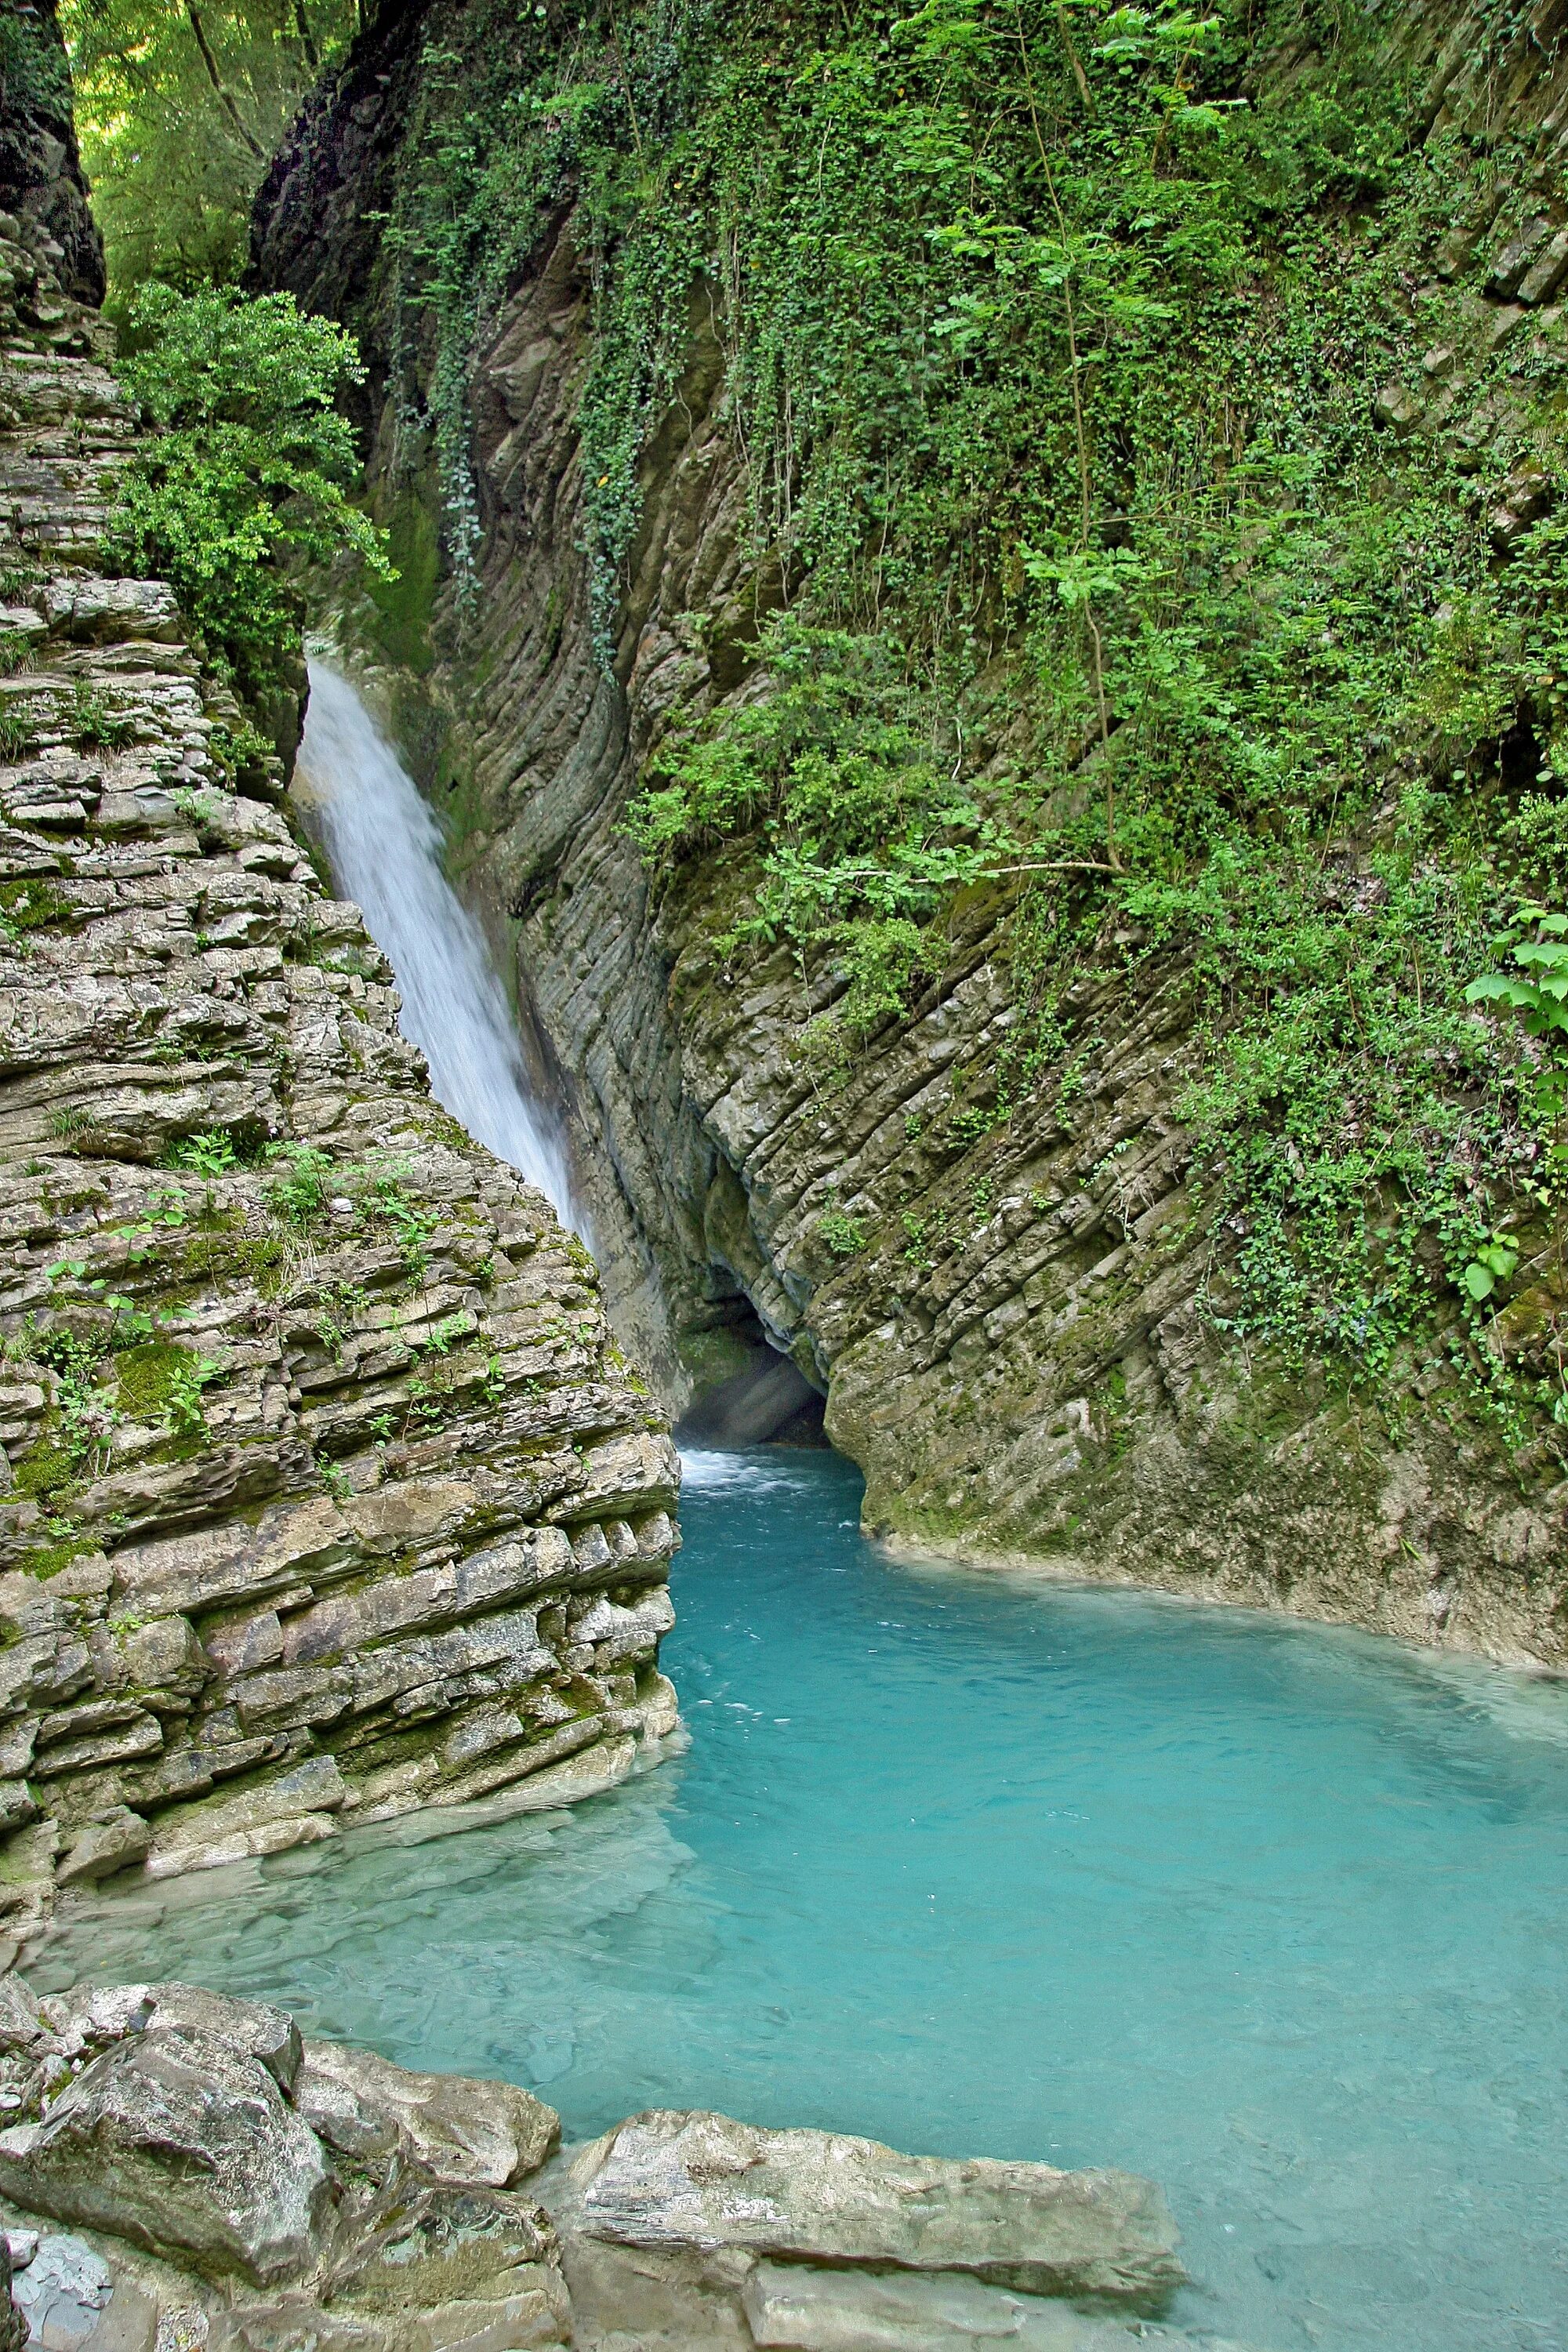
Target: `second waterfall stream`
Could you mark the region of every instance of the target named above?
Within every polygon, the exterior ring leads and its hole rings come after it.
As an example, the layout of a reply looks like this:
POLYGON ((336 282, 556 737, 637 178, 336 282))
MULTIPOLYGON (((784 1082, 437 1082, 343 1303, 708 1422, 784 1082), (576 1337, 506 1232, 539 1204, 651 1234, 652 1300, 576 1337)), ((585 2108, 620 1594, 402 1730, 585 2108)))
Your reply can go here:
POLYGON ((403 1001, 402 1032, 426 1054, 436 1097, 468 1131, 547 1195, 565 1222, 575 1223, 565 1153, 533 1098, 511 1011, 478 923, 441 871, 439 826, 353 687, 341 673, 317 659, 310 665, 310 699, 293 788, 297 804, 325 853, 339 893, 362 907, 369 929, 393 965, 403 1001))

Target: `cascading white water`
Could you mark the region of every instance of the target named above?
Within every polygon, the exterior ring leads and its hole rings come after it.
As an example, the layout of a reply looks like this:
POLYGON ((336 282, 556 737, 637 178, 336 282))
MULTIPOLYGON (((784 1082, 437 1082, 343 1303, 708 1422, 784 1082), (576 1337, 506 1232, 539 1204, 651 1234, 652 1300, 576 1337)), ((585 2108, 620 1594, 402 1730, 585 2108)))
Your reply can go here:
POLYGON ((403 1001, 401 1029, 426 1054, 436 1097, 477 1138, 548 1196, 564 1220, 575 1223, 565 1154, 533 1101, 511 1013, 478 924, 458 898, 440 867, 440 829, 350 681, 319 660, 310 664, 310 697, 294 789, 304 816, 326 853, 337 887, 363 909, 368 929, 394 967, 403 1001))

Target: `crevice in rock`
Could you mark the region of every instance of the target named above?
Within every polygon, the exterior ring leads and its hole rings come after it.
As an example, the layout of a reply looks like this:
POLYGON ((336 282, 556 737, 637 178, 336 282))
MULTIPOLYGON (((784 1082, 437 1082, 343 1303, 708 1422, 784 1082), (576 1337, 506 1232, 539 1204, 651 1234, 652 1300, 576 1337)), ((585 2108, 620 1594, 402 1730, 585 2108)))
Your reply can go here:
POLYGON ((744 1303, 726 1335, 738 1351, 746 1350, 747 1360, 738 1370, 697 1391, 677 1429, 677 1442, 694 1446, 732 1447, 766 1444, 814 1447, 827 1446, 824 1423, 826 1398, 789 1356, 781 1352, 749 1304, 744 1303))

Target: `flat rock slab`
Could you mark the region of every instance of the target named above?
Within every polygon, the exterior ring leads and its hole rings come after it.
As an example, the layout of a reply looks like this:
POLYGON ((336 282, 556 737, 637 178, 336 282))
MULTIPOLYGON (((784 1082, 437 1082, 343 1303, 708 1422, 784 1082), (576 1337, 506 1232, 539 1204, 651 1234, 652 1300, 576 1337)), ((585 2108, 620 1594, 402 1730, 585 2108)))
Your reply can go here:
POLYGON ((105 2231, 152 2251, 186 2255, 203 2272, 239 2274, 261 2285, 301 2273, 312 2260, 316 2232, 331 2196, 331 2181, 321 2141, 288 2105, 271 2072, 252 2053, 197 2030, 149 2028, 116 2044, 90 2062, 52 2105, 44 2121, 0 2132, 0 2190, 29 2211, 105 2231))
POLYGON ((576 2210, 562 2222, 589 2237, 627 2247, 724 2249, 780 2260, 887 2271, 957 2272, 1034 2295, 1067 2296, 1156 2309, 1184 2280, 1170 2210, 1155 2183, 1119 2171, 1063 2172, 1040 2164, 909 2157, 868 2139, 808 2130, 770 2131, 708 2112, 656 2111, 630 2119, 576 2156, 568 2171, 576 2210))
MULTIPOLYGON (((789 2352, 1196 2352, 1191 2338, 1142 2324, 1088 2315, 1061 2302, 1045 2302, 991 2286, 964 2274, 829 2271, 765 2263, 756 2264, 743 2292, 742 2306, 755 2345, 789 2352)), ((1242 2352, 1205 2338, 1204 2352, 1242 2352)))

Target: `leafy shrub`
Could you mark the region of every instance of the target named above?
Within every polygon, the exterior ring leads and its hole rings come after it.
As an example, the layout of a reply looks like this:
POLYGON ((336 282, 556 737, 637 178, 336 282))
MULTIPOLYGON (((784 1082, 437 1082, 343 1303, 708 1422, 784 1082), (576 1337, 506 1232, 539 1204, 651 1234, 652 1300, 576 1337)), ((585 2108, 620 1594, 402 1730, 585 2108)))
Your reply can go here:
POLYGON ((262 696, 281 677, 294 654, 303 609, 288 567, 345 557, 391 577, 381 532, 350 503, 344 487, 358 478, 353 432, 332 404, 341 390, 363 379, 354 340, 333 322, 301 314, 287 293, 247 300, 226 288, 207 288, 187 297, 155 283, 136 299, 131 318, 144 345, 121 367, 122 377, 155 431, 131 463, 107 530, 106 552, 124 572, 147 571, 169 581, 213 659, 247 693, 262 696))

